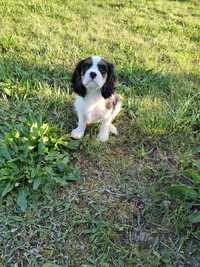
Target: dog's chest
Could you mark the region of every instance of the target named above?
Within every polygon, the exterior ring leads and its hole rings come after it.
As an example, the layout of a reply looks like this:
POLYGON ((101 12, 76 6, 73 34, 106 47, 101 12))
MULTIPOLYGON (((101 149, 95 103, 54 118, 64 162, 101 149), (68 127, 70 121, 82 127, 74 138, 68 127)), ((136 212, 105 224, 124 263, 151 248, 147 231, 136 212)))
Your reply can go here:
POLYGON ((106 118, 107 117, 108 109, 107 109, 105 104, 105 100, 97 97, 96 99, 86 99, 84 107, 84 111, 87 122, 88 123, 92 123, 100 121, 106 118))

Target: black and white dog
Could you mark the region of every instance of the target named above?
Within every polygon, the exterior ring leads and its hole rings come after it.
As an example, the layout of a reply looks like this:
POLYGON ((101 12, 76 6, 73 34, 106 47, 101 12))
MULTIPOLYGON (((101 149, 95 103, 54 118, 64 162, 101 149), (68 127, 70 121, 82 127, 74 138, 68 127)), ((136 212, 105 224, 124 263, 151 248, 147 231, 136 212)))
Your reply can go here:
POLYGON ((115 89, 115 85, 116 79, 113 64, 107 62, 106 60, 99 56, 91 56, 79 62, 74 71, 72 78, 72 88, 76 94, 76 98, 74 104, 75 109, 78 117, 78 126, 71 133, 71 137, 76 139, 80 139, 84 134, 87 124, 98 122, 101 122, 100 130, 98 135, 98 139, 103 142, 105 142, 108 140, 110 132, 117 135, 117 131, 116 127, 112 123, 112 122, 119 112, 121 108, 121 102, 118 96, 114 93, 115 89))

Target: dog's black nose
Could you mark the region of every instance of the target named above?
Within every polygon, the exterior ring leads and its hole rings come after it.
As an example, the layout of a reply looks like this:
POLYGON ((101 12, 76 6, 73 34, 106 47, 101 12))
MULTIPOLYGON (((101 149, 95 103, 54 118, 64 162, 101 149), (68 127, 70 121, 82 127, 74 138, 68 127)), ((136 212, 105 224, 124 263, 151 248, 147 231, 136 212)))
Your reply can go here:
POLYGON ((98 75, 94 72, 90 72, 90 76, 92 80, 93 79, 98 75))

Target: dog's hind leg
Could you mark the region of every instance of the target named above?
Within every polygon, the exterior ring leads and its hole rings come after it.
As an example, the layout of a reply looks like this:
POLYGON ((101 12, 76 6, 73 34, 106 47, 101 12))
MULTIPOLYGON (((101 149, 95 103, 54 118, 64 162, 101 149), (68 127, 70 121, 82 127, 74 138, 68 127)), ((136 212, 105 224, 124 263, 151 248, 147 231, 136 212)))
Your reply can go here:
POLYGON ((112 117, 110 127, 110 132, 114 134, 114 135, 118 135, 118 131, 115 125, 113 124, 112 123, 112 122, 118 114, 120 112, 121 108, 121 102, 119 101, 115 107, 114 112, 113 110, 112 117))
POLYGON ((119 100, 114 108, 114 109, 109 118, 108 118, 102 122, 99 133, 97 138, 102 142, 104 142, 108 141, 109 135, 110 132, 116 135, 118 133, 116 128, 112 123, 112 122, 119 112, 121 108, 121 103, 119 100))

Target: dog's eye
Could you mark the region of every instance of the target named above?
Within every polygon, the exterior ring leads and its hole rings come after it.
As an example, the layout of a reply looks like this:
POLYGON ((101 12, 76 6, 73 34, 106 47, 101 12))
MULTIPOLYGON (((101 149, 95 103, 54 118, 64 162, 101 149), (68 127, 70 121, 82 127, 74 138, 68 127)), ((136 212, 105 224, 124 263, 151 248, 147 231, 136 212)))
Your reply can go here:
POLYGON ((92 65, 88 63, 83 63, 82 68, 84 68, 85 69, 90 67, 92 65))
POLYGON ((105 65, 98 65, 99 71, 102 73, 106 73, 107 70, 105 65))
POLYGON ((90 68, 92 64, 87 63, 83 63, 81 67, 82 73, 83 74, 90 68))

